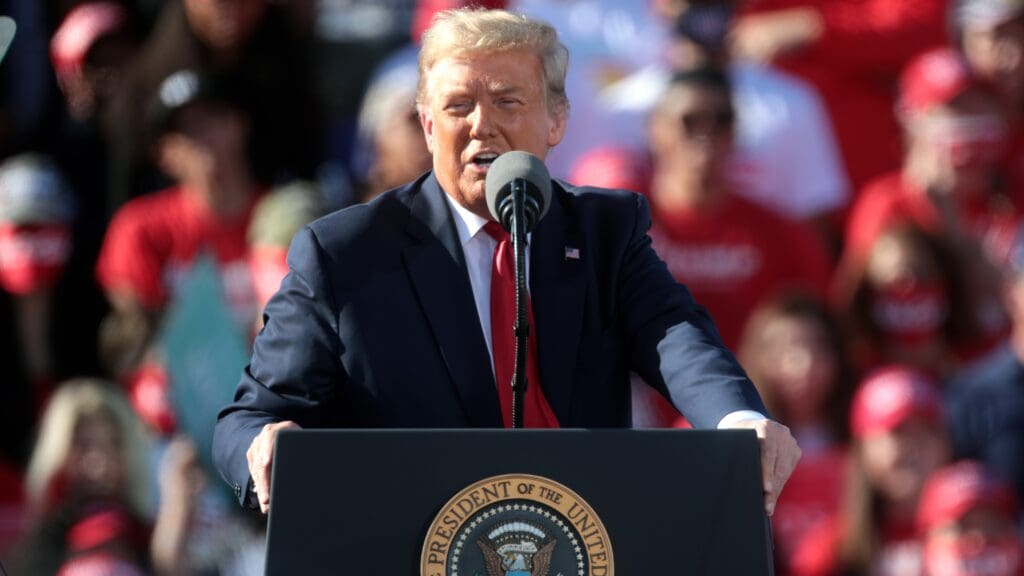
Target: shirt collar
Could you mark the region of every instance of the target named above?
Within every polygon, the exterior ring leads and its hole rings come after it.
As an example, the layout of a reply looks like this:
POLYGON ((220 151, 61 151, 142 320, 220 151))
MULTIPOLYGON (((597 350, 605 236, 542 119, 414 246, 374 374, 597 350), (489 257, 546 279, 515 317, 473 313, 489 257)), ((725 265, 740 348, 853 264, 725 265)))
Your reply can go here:
POLYGON ((442 190, 442 192, 452 211, 455 216, 454 220, 461 246, 464 246, 469 243, 485 225, 489 221, 472 212, 457 202, 448 194, 442 190))

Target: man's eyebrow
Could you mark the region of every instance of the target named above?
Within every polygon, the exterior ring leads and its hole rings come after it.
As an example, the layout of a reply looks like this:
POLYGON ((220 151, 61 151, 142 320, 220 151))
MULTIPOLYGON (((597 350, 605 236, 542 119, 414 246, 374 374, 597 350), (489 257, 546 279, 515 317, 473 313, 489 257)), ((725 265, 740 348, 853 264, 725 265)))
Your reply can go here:
POLYGON ((461 86, 456 86, 441 90, 438 95, 443 98, 448 98, 459 97, 467 95, 470 91, 466 88, 461 86))
POLYGON ((523 91, 520 87, 515 85, 495 82, 488 86, 488 90, 491 94, 500 96, 518 93, 523 91))

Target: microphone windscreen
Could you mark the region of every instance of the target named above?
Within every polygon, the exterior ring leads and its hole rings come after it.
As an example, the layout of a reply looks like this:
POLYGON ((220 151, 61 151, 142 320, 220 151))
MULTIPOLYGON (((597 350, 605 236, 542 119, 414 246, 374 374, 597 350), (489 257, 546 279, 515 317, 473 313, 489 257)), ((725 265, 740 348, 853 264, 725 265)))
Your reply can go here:
POLYGON ((537 217, 537 222, 545 215, 550 205, 551 193, 551 182, 549 173, 543 162, 537 156, 521 151, 510 151, 501 155, 491 164, 486 176, 485 187, 487 203, 490 213, 500 223, 501 219, 498 213, 498 207, 503 197, 510 193, 509 184, 515 179, 523 179, 529 184, 527 188, 528 192, 535 192, 536 200, 541 210, 537 217))

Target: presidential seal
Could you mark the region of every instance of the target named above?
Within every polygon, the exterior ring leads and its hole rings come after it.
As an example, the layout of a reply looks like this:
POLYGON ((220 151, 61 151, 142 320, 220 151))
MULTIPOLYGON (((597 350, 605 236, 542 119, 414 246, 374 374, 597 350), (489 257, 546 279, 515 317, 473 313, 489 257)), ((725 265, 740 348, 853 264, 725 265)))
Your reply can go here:
POLYGON ((428 530, 421 557, 421 576, 611 576, 615 573, 612 548, 607 532, 593 509, 573 491, 558 483, 539 476, 512 474, 492 477, 477 482, 458 493, 442 508, 428 530))

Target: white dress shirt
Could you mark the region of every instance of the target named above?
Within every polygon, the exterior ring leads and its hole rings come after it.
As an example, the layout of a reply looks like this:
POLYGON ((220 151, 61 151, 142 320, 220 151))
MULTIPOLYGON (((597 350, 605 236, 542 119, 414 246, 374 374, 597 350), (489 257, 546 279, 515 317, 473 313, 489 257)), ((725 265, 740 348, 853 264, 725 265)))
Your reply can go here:
MULTIPOLYGON (((494 252, 499 243, 483 229, 488 220, 470 211, 451 198, 448 194, 443 194, 451 210, 460 244, 462 248, 477 311, 490 359, 493 374, 494 366, 491 326, 490 304, 492 265, 494 252)), ((728 414, 719 421, 717 428, 729 428, 741 422, 751 420, 763 420, 767 418, 757 411, 742 410, 728 414)), ((529 281, 529 252, 526 253, 527 285, 529 281)))

